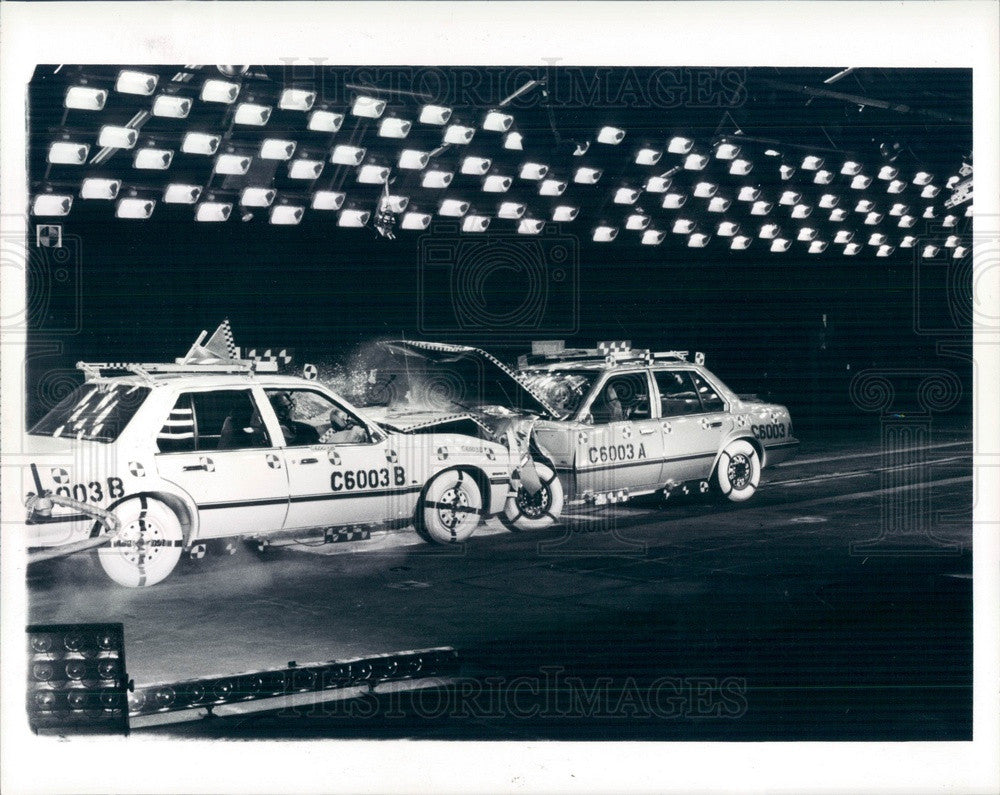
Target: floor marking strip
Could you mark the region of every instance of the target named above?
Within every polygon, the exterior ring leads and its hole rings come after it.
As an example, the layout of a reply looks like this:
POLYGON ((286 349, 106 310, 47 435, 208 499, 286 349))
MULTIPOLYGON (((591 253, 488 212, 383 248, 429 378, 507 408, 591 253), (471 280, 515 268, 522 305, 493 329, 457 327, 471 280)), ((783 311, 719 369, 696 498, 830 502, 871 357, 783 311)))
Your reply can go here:
POLYGON ((901 471, 918 467, 963 460, 971 457, 972 453, 965 455, 927 461, 920 461, 912 463, 871 469, 842 472, 828 473, 801 478, 779 481, 766 482, 768 486, 791 485, 800 485, 828 480, 857 477, 877 473, 901 471))
MULTIPOLYGON (((809 459, 792 459, 776 464, 774 468, 821 463, 882 455, 885 451, 879 450, 874 452, 839 455, 838 456, 820 457, 809 459)), ((945 443, 909 448, 893 452, 899 454, 918 451, 945 448, 972 444, 971 440, 958 442, 945 443)))

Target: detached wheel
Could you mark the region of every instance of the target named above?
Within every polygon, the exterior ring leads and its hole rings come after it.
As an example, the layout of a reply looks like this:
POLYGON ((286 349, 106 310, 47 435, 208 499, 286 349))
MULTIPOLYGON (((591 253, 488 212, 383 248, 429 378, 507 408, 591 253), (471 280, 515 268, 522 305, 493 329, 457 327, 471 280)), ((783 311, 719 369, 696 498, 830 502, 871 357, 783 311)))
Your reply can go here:
POLYGON ((721 494, 727 499, 734 502, 741 502, 750 499, 756 491, 759 484, 761 471, 761 461, 755 448, 746 440, 737 440, 726 446, 720 457, 715 474, 715 484, 721 494))
POLYGON ((429 484, 418 506, 415 518, 415 526, 421 537, 430 542, 444 544, 462 543, 472 535, 480 523, 482 514, 483 498, 478 484, 469 473, 459 470, 448 470, 438 474, 429 484))
POLYGON ((181 557, 183 542, 183 531, 177 515, 165 504, 145 496, 128 500, 117 507, 114 512, 121 522, 121 530, 109 545, 98 548, 99 561, 106 574, 115 582, 126 587, 148 587, 160 582, 172 572, 181 557))
POLYGON ((552 526, 558 519, 564 506, 564 494, 563 487, 554 470, 543 462, 536 461, 535 465, 542 487, 535 495, 530 494, 523 485, 519 487, 518 492, 507 499, 504 510, 500 515, 501 522, 512 532, 541 530, 552 526))

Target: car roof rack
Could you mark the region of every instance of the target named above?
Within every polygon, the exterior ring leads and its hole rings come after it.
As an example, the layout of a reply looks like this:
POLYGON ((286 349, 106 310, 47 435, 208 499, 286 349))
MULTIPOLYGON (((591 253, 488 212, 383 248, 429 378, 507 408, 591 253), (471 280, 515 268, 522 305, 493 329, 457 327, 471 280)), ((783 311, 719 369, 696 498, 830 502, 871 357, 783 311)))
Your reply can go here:
POLYGON ((189 362, 178 359, 175 363, 143 363, 105 362, 99 363, 77 362, 77 369, 83 371, 88 382, 107 381, 114 374, 120 375, 124 373, 135 375, 150 384, 155 383, 154 376, 172 374, 233 374, 252 375, 256 373, 278 372, 277 363, 251 360, 228 360, 189 362))
MULTIPOLYGON (((532 350, 530 354, 520 356, 518 362, 520 368, 564 362, 602 364, 612 367, 622 364, 651 363, 656 360, 690 361, 690 352, 677 350, 658 352, 652 352, 647 349, 635 349, 631 347, 631 341, 617 341, 599 342, 596 348, 566 348, 561 340, 532 341, 532 350)), ((694 354, 694 363, 704 364, 704 354, 699 352, 694 354)))

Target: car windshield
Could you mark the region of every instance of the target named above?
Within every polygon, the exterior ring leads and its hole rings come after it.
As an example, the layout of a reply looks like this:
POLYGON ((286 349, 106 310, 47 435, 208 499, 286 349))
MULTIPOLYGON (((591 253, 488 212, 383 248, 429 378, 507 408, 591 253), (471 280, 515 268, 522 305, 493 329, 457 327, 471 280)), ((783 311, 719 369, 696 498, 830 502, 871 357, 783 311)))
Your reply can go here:
POLYGON ((120 384, 109 385, 105 384, 88 383, 80 386, 68 395, 43 418, 29 430, 31 435, 81 439, 89 441, 114 442, 150 393, 149 388, 140 385, 120 384))
POLYGON ((566 418, 577 410, 589 392, 599 373, 583 371, 526 371, 521 373, 521 378, 528 387, 541 394, 550 405, 559 412, 562 418, 566 418))

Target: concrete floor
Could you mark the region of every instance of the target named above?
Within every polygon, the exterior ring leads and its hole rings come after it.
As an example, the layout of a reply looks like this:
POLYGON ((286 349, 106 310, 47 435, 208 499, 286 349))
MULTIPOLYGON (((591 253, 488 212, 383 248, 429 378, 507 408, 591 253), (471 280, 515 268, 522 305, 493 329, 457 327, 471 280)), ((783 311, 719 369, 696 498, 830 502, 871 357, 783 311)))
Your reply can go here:
POLYGON ((839 439, 804 446, 797 460, 768 470, 754 500, 739 506, 694 499, 660 507, 654 501, 572 514, 557 528, 537 534, 512 534, 495 525, 460 549, 417 544, 408 530, 356 545, 291 546, 260 557, 249 551, 184 563, 167 581, 148 589, 121 589, 105 579, 95 558, 83 556, 36 565, 29 573, 30 619, 35 623, 123 621, 130 674, 139 685, 410 649, 450 645, 460 650, 469 680, 428 691, 370 697, 364 710, 353 701, 303 717, 286 711, 154 729, 185 736, 374 736, 620 739, 968 739, 971 735, 972 635, 971 445, 967 435, 938 433, 918 466, 887 465, 871 439, 839 439), (914 516, 933 517, 924 528, 914 516))

